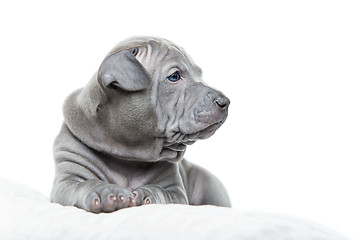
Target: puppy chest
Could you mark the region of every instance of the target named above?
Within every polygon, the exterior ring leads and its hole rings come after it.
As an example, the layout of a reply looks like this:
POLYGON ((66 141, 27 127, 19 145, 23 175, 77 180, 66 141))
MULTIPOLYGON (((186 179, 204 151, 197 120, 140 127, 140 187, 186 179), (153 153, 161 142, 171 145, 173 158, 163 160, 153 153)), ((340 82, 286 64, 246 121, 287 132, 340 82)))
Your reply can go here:
POLYGON ((128 164, 130 163, 122 164, 117 163, 109 165, 109 169, 107 169, 107 173, 110 183, 116 184, 126 188, 130 188, 134 189, 140 186, 143 186, 149 184, 154 184, 159 182, 159 180, 164 173, 161 168, 157 168, 149 164, 128 164))

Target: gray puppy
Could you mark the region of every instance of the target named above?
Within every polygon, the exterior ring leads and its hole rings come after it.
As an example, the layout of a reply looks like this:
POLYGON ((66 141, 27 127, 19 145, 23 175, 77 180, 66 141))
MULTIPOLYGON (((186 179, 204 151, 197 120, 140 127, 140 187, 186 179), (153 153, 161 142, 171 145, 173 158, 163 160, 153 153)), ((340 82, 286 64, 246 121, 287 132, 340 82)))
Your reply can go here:
POLYGON ((183 49, 164 39, 144 37, 129 38, 120 43, 109 53, 88 85, 70 95, 64 103, 64 123, 54 143, 54 156, 56 163, 56 173, 50 201, 66 205, 71 205, 93 212, 109 212, 128 207, 154 203, 164 204, 173 203, 198 205, 207 204, 230 207, 230 203, 226 190, 217 178, 205 170, 183 159, 186 147, 197 140, 210 137, 224 122, 227 116, 229 101, 221 92, 209 87, 202 81, 201 70, 184 51, 183 49))

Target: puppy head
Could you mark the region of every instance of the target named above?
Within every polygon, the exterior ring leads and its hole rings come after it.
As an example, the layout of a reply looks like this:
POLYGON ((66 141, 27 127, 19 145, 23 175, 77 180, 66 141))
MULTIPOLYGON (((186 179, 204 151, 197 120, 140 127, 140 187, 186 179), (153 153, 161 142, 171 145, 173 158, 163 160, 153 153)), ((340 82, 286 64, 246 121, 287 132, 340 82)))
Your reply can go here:
POLYGON ((208 86, 202 81, 201 70, 186 53, 183 49, 164 39, 142 37, 144 38, 132 38, 120 43, 110 52, 102 63, 93 82, 79 94, 83 105, 93 109, 83 112, 89 112, 87 119, 91 119, 91 130, 94 137, 86 144, 92 144, 94 148, 129 160, 152 161, 164 160, 173 161, 181 160, 187 145, 194 143, 196 140, 210 137, 224 122, 227 116, 229 101, 222 93, 208 86))

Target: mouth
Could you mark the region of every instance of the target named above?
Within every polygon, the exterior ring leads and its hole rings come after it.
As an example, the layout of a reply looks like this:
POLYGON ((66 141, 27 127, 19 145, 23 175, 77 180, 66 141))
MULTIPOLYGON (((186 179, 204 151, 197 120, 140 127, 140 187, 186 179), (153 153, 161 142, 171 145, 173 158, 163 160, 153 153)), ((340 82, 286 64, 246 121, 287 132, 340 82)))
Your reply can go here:
POLYGON ((166 144, 165 147, 166 148, 170 150, 180 152, 184 152, 186 149, 187 145, 192 145, 198 139, 204 139, 208 138, 213 135, 218 128, 223 124, 223 120, 218 122, 214 123, 199 131, 190 134, 186 134, 186 137, 184 137, 185 141, 170 143, 166 144))
POLYGON ((197 133, 198 135, 197 139, 204 139, 208 138, 214 134, 216 130, 220 128, 223 123, 223 121, 219 121, 219 122, 214 123, 202 130, 197 133))
POLYGON ((207 127, 202 130, 198 131, 197 133, 201 134, 204 133, 210 132, 218 129, 223 123, 224 122, 220 121, 215 123, 207 127))

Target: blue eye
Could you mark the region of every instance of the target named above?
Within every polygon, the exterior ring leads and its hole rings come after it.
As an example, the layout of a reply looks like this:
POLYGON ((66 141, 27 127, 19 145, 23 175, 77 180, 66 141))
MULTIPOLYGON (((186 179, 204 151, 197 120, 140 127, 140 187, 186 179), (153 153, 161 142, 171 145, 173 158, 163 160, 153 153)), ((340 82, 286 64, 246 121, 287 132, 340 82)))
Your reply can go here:
POLYGON ((176 82, 180 80, 181 78, 180 74, 178 71, 176 72, 171 75, 167 77, 169 81, 170 80, 172 82, 176 82))

